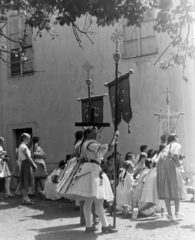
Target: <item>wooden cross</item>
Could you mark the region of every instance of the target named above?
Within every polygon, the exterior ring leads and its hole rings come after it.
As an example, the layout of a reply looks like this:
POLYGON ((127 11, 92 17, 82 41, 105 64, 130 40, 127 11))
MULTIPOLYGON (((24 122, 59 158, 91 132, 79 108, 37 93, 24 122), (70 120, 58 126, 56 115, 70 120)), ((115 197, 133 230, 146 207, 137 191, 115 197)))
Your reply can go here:
POLYGON ((91 87, 92 79, 90 79, 90 74, 89 76, 91 69, 92 71, 93 67, 88 61, 83 65, 83 67, 86 71, 87 72, 87 76, 86 83, 88 87, 88 93, 89 105, 89 109, 88 113, 89 111, 90 121, 88 122, 77 122, 76 121, 75 126, 80 126, 84 127, 85 126, 108 127, 110 126, 110 123, 95 123, 94 121, 94 117, 95 111, 94 107, 91 106, 91 87))

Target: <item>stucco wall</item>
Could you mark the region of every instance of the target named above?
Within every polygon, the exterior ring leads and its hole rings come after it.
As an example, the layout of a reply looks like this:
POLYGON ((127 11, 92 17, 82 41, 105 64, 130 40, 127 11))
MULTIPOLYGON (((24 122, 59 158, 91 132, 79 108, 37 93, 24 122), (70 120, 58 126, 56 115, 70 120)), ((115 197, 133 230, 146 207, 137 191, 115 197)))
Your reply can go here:
MULTIPOLYGON (((82 45, 84 49, 80 48, 74 37, 71 28, 65 27, 58 27, 56 30, 60 36, 54 40, 45 32, 42 38, 38 38, 34 42, 35 70, 40 71, 31 76, 12 78, 8 78, 8 71, 5 65, 2 65, 2 87, 3 111, 0 113, 3 120, 3 129, 1 135, 4 135, 7 141, 7 149, 14 163, 14 147, 12 133, 12 128, 17 128, 17 123, 20 128, 32 125, 34 134, 38 134, 41 138, 41 144, 48 156, 47 161, 52 162, 61 160, 67 154, 72 152, 75 131, 79 129, 74 126, 75 121, 81 121, 81 107, 77 97, 87 97, 87 89, 85 81, 86 77, 86 73, 82 66, 87 59, 94 67, 91 73, 91 78, 93 79, 92 90, 97 95, 107 92, 104 83, 114 79, 115 71, 115 65, 112 55, 114 52, 115 47, 110 38, 114 31, 115 27, 98 28, 94 25, 94 30, 96 34, 92 36, 94 43, 92 45, 86 37, 82 36, 82 45)), ((165 111, 166 107, 164 92, 168 86, 172 92, 172 99, 171 103, 172 111, 181 111, 186 113, 185 117, 181 117, 178 126, 178 133, 183 147, 183 151, 187 156, 188 163, 185 164, 190 170, 195 167, 194 161, 195 151, 192 145, 192 140, 194 143, 194 117, 195 113, 194 106, 195 99, 194 76, 194 71, 191 70, 190 74, 192 81, 187 85, 181 81, 180 76, 181 72, 179 68, 175 68, 165 72, 159 69, 159 65, 153 65, 159 54, 146 57, 131 59, 121 60, 119 67, 120 72, 125 73, 131 68, 134 68, 134 73, 130 78, 133 118, 130 125, 132 133, 128 134, 127 124, 123 123, 119 126, 120 135, 118 149, 124 156, 127 151, 132 151, 137 155, 140 144, 147 144, 149 148, 157 149, 158 143, 158 121, 154 114, 156 112, 165 111)), ((104 122, 111 122, 111 112, 109 104, 109 98, 107 97, 104 102, 104 122)), ((164 34, 157 37, 159 52, 160 54, 169 42, 164 34)), ((102 142, 108 142, 112 136, 113 132, 113 124, 110 128, 104 129, 102 142)), ((123 45, 121 41, 120 51, 123 52, 123 45)), ((193 63, 188 67, 191 69, 193 63)))

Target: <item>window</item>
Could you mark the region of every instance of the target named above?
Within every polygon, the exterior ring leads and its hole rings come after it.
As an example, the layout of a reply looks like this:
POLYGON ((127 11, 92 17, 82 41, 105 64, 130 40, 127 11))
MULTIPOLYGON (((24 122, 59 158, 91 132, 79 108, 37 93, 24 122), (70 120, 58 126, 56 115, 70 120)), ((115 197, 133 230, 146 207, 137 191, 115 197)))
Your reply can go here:
POLYGON ((134 26, 127 26, 127 23, 124 23, 123 27, 123 31, 124 37, 123 36, 124 46, 124 52, 123 57, 125 58, 129 58, 143 56, 158 53, 157 41, 155 33, 153 28, 154 24, 154 16, 152 12, 151 16, 145 16, 143 21, 141 24, 141 28, 134 26))
POLYGON ((32 29, 28 24, 25 24, 25 17, 22 15, 17 16, 19 15, 11 17, 11 18, 9 26, 9 36, 11 40, 10 41, 10 49, 12 53, 10 54, 11 72, 11 77, 18 76, 22 76, 24 75, 33 73, 33 56, 32 37, 33 34, 32 29), (23 52, 20 54, 16 53, 18 52, 23 52), (24 39, 23 44, 22 43, 22 39, 23 41, 24 39))

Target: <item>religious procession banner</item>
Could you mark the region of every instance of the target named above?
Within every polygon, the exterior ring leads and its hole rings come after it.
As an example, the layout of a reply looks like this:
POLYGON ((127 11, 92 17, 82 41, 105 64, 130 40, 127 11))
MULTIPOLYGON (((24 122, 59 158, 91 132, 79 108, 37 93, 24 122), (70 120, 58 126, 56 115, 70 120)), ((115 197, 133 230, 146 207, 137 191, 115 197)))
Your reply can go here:
POLYGON ((159 131, 158 129, 159 140, 161 135, 166 134, 175 133, 177 128, 178 122, 179 121, 180 113, 169 113, 169 115, 166 113, 161 113, 163 114, 158 114, 158 127, 159 131))
MULTIPOLYGON (((103 97, 106 95, 99 95, 101 96, 97 96, 91 97, 91 108, 94 108, 94 123, 103 123, 103 97)), ((85 98, 81 99, 81 101, 82 105, 81 106, 82 117, 82 121, 83 123, 87 123, 91 122, 91 117, 89 109, 89 98, 85 98)))
MULTIPOLYGON (((132 112, 131 105, 130 92, 129 73, 123 75, 118 78, 118 95, 117 118, 117 126, 119 125, 122 119, 129 125, 130 122, 132 118, 132 112)), ((107 84, 109 89, 109 96, 111 109, 113 124, 115 124, 115 80, 114 80, 107 84)))

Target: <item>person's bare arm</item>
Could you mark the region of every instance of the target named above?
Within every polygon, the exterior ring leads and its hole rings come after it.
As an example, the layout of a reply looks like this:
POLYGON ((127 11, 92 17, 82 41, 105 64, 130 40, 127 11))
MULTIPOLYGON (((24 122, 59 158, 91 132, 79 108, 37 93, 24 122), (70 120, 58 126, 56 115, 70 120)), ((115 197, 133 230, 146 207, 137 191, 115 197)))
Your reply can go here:
POLYGON ((36 169, 38 167, 36 165, 30 156, 28 155, 27 150, 28 149, 24 149, 23 152, 29 162, 32 166, 32 167, 36 169))

